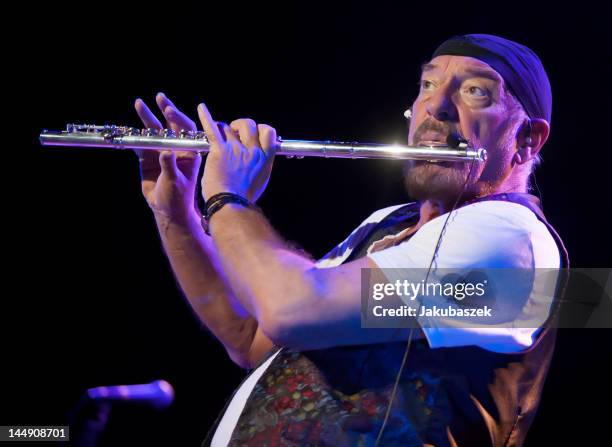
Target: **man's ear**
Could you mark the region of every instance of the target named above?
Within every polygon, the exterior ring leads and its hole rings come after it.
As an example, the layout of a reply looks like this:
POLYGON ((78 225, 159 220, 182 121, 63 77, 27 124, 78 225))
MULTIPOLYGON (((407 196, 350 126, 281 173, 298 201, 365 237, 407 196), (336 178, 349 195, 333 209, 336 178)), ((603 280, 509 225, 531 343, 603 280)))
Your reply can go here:
POLYGON ((513 161, 518 164, 522 164, 527 162, 537 156, 537 155, 547 140, 550 132, 550 125, 545 119, 530 119, 525 122, 518 134, 517 143, 517 152, 515 153, 513 161))

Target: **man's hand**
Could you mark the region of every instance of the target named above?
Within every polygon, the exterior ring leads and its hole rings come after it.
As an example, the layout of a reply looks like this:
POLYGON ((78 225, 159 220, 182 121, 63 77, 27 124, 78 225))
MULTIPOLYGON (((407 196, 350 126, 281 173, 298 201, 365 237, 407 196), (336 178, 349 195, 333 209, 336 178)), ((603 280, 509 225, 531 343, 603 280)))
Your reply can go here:
MULTIPOLYGON (((180 224, 185 223, 196 208, 194 203, 197 177, 201 163, 201 156, 194 152, 157 151, 143 150, 136 151, 139 156, 143 195, 157 217, 180 224)), ((162 92, 156 96, 156 102, 166 121, 166 127, 177 133, 183 130, 196 131, 196 124, 177 108, 162 92)), ((141 99, 136 99, 135 108, 145 127, 159 129, 164 128, 161 123, 141 99)))
POLYGON ((211 145, 205 166, 202 181, 202 190, 205 200, 220 192, 231 192, 242 196, 253 202, 257 201, 265 189, 270 176, 274 158, 278 143, 275 129, 265 124, 256 124, 253 120, 247 119, 234 120, 229 126, 222 123, 216 123, 203 103, 198 106, 198 114, 204 130, 211 145))

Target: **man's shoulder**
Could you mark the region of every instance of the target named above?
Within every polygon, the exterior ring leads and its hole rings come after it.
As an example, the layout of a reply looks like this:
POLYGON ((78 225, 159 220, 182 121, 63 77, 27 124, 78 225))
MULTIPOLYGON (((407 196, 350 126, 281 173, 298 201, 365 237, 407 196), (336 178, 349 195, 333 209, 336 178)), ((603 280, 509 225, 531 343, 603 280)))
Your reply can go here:
MULTIPOLYGON (((506 201, 492 200, 473 203, 455 210, 449 219, 448 226, 444 233, 447 248, 455 248, 458 253, 469 249, 485 254, 498 255, 502 257, 520 259, 525 255, 529 255, 526 263, 539 267, 559 267, 559 250, 555 241, 548 228, 531 209, 519 203, 506 201)), ((415 240, 427 237, 433 241, 437 239, 444 225, 447 215, 442 215, 423 226, 421 234, 417 233, 415 240)))
POLYGON ((490 200, 472 203, 459 208, 453 211, 450 216, 446 214, 437 217, 423 226, 417 237, 423 237, 428 234, 435 238, 446 224, 445 234, 464 240, 471 239, 483 243, 488 240, 493 246, 504 241, 521 239, 527 242, 537 239, 546 241, 547 245, 556 246, 548 228, 531 209, 521 204, 507 201, 490 200))

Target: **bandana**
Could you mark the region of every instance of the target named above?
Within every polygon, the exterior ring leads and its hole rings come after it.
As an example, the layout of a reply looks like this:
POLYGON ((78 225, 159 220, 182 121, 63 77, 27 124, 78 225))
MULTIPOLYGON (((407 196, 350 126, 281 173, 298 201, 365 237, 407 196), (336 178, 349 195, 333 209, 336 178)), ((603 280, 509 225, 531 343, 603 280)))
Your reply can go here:
POLYGON ((443 55, 451 55, 473 57, 486 63, 499 73, 512 93, 521 104, 529 117, 543 119, 550 123, 552 110, 552 93, 548 77, 542 63, 536 54, 525 46, 497 36, 484 34, 470 34, 466 35, 453 37, 441 44, 435 51, 431 59, 443 55))

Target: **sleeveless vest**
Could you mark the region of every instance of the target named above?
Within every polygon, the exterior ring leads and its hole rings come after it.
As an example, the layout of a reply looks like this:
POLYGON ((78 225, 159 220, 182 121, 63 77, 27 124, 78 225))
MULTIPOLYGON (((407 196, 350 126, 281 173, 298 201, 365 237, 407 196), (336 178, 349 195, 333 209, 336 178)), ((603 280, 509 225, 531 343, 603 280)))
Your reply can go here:
MULTIPOLYGON (((429 443, 438 446, 520 446, 535 415, 554 349, 556 331, 552 325, 546 325, 528 350, 513 354, 495 353, 476 346, 430 349, 425 339, 413 340, 380 446, 422 446, 429 443)), ((390 396, 406 347, 406 341, 358 346, 346 346, 303 352, 282 348, 258 382, 249 397, 231 437, 230 446, 373 446, 388 406, 390 396)), ((418 223, 420 204, 410 203, 395 210, 380 222, 363 231, 345 262, 364 256, 370 244, 388 234, 393 234, 418 223)), ((526 206, 546 225, 558 246, 563 270, 569 267, 568 255, 559 236, 546 220, 536 197, 528 194, 504 193, 476 199, 462 205, 488 200, 508 201, 526 206)), ((202 445, 209 446, 220 417, 202 445)))

